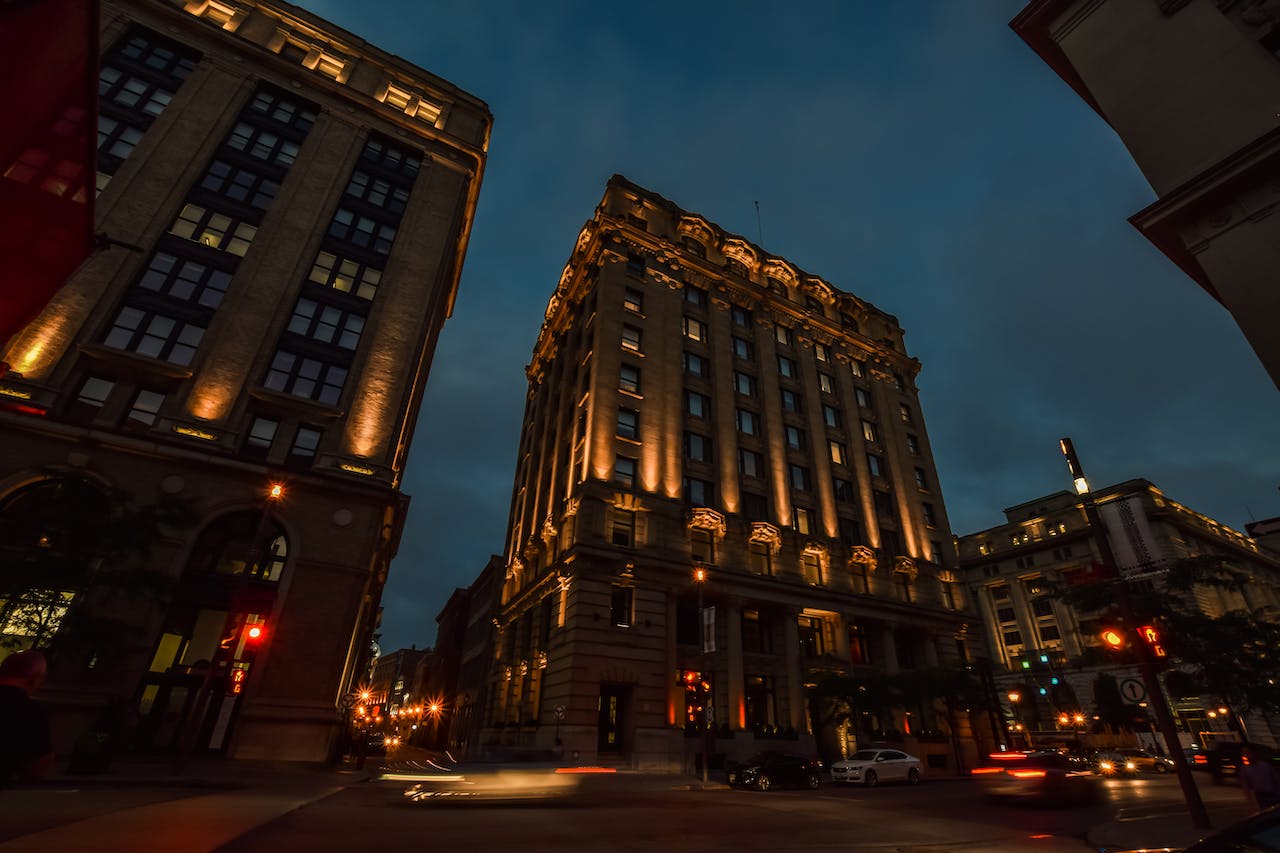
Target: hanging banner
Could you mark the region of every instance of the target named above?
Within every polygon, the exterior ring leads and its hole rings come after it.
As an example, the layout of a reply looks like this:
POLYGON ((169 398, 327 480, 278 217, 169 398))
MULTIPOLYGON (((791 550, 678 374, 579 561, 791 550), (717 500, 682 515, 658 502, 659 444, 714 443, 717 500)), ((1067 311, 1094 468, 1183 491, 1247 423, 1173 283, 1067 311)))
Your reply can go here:
POLYGON ((1161 550, 1152 533, 1141 499, 1135 496, 1109 501, 1098 506, 1120 574, 1127 577, 1156 571, 1164 567, 1161 550))
POLYGON ((702 651, 705 653, 711 653, 716 651, 715 637, 715 606, 708 606, 703 608, 702 613, 702 628, 703 646, 702 651))

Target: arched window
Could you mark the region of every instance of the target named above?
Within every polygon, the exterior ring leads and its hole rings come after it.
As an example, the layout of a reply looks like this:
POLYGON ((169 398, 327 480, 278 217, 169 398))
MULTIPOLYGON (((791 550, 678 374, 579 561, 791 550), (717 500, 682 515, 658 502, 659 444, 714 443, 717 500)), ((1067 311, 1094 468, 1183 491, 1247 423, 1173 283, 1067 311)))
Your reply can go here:
POLYGON ((192 551, 190 566, 192 572, 245 578, 278 583, 289 553, 287 539, 281 526, 261 513, 241 512, 224 516, 211 524, 200 534, 192 551))

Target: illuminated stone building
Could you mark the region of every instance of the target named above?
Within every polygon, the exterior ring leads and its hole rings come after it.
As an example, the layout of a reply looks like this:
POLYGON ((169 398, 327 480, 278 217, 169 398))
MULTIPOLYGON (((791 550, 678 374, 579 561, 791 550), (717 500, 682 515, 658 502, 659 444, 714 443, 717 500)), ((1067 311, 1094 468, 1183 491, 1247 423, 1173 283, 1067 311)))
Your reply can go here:
MULTIPOLYGON (((1075 712, 1094 708, 1094 679, 1103 671, 1121 680, 1139 678, 1135 666, 1099 665, 1101 642, 1097 614, 1079 613, 1055 593, 1060 584, 1086 578, 1100 562, 1096 531, 1089 525, 1077 495, 1063 491, 1005 509, 1006 524, 958 538, 960 564, 969 593, 981 612, 987 638, 996 666, 993 682, 1009 717, 1035 730, 1075 737, 1075 712), (1073 717, 1064 727, 1057 722, 1064 711, 1073 717), (1021 697, 1015 706, 1007 700, 1011 690, 1021 697)), ((1137 478, 1093 492, 1112 547, 1123 571, 1137 573, 1136 582, 1159 582, 1161 571, 1170 561, 1201 555, 1219 555, 1252 579, 1241 591, 1198 585, 1193 604, 1211 618, 1233 611, 1255 611, 1280 605, 1280 557, 1260 547, 1256 541, 1165 496, 1153 483, 1137 478)), ((1172 696, 1175 713, 1187 733, 1227 730, 1227 722, 1216 714, 1220 699, 1208 696, 1172 696)), ((1248 727, 1252 736, 1263 738, 1270 728, 1265 724, 1248 727)))
MULTIPOLYGON (((915 383, 920 364, 907 355, 896 318, 617 175, 578 240, 554 292, 527 372, 529 384, 505 553, 506 569, 485 741, 551 748, 558 735, 568 755, 649 767, 690 768, 700 740, 683 734, 702 711, 701 684, 709 688, 719 754, 741 758, 765 742, 831 754, 880 729, 895 736, 939 728, 930 708, 822 733, 816 745, 805 690, 826 675, 960 663, 970 622, 955 574, 952 542, 915 383), (699 596, 706 603, 707 651, 700 647, 699 596)), ((944 738, 935 764, 952 760, 944 738)))
MULTIPOLYGON (((58 748, 64 751, 109 698, 124 703, 131 745, 141 750, 207 749, 245 758, 323 760, 335 741, 341 699, 365 670, 381 592, 408 509, 401 479, 437 336, 452 311, 481 181, 491 120, 486 104, 449 83, 289 3, 248 0, 105 1, 102 5, 97 229, 118 243, 100 251, 78 270, 43 314, 3 349, 14 371, 0 381, 0 518, 53 489, 68 471, 129 492, 144 506, 163 494, 188 500, 199 516, 194 526, 171 532, 151 554, 150 569, 175 584, 168 596, 129 603, 130 643, 74 660, 57 655, 45 697, 53 706, 58 748), (245 631, 259 625, 256 655, 244 654, 245 631)), ((3 603, 8 644, 58 644, 58 621, 25 638, 15 625, 23 600, 3 603)), ((7 178, 30 180, 31 157, 7 178)), ((77 598, 69 615, 95 607, 77 598)))
POLYGON ((1280 84, 1280 6, 1271 0, 1031 0, 1010 26, 1119 136, 1159 199, 1129 218, 1132 224, 1232 315, 1274 381, 1280 386, 1280 292, 1274 282, 1275 246, 1280 240, 1280 220, 1272 214, 1279 200, 1275 188, 1280 169, 1280 136, 1274 92, 1280 84))

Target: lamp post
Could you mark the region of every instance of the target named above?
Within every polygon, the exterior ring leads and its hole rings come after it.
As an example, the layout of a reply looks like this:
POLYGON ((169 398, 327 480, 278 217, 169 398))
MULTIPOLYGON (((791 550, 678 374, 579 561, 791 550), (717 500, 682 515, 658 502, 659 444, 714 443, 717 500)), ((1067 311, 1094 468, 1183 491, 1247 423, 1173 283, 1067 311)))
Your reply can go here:
MULTIPOLYGON (((710 685, 710 681, 706 679, 707 648, 706 635, 706 622, 703 610, 704 590, 707 574, 705 568, 697 567, 692 574, 697 591, 697 608, 699 623, 699 643, 700 679, 710 685)), ((708 782, 709 766, 712 751, 711 712, 712 702, 709 688, 704 693, 704 699, 702 711, 702 723, 704 734, 702 756, 702 780, 704 785, 708 782)))
POLYGON ((1016 690, 1012 690, 1008 692, 1007 697, 1010 703, 1015 723, 1015 730, 1023 732, 1028 750, 1032 747, 1032 742, 1029 727, 1025 726, 1022 721, 1021 708, 1020 703, 1022 696, 1020 692, 1016 690))
MULTIPOLYGON (((1201 829, 1210 829, 1211 823, 1186 759, 1178 733, 1159 678, 1152 650, 1148 643, 1140 641, 1133 644, 1138 660, 1138 667, 1143 680, 1150 704, 1170 756, 1189 812, 1195 826, 1201 829)), ((1094 531, 1105 576, 1115 591, 1115 598, 1127 630, 1135 630, 1141 623, 1134 609, 1125 579, 1120 574, 1105 528, 1082 467, 1070 439, 1064 437, 1060 442, 1060 449, 1066 460, 1090 528, 1094 531)))

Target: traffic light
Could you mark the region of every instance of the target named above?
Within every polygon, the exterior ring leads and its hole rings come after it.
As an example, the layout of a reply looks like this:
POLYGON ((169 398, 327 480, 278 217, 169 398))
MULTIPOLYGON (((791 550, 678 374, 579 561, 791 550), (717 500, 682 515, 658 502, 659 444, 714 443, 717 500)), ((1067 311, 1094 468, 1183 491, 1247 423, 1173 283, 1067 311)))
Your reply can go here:
POLYGON ((1154 657, 1159 658, 1163 658, 1167 657, 1167 653, 1160 641, 1159 633, 1155 627, 1151 625, 1143 625, 1138 630, 1139 636, 1147 645, 1151 650, 1154 657))
POLYGON ((1122 651, 1126 645, 1126 641, 1124 633, 1121 629, 1115 626, 1107 626, 1100 631, 1099 635, 1105 647, 1112 651, 1122 651))

